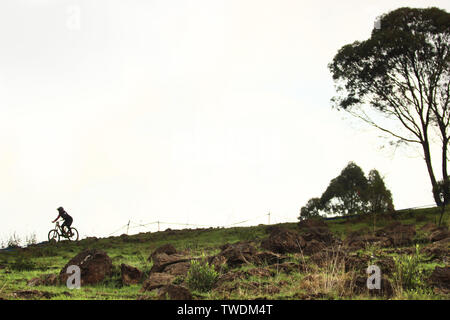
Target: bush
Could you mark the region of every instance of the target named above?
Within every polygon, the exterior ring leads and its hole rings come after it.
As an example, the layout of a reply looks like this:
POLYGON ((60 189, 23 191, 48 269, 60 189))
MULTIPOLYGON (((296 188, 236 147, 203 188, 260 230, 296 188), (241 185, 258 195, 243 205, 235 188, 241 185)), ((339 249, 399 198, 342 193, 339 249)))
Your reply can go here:
POLYGON ((195 260, 191 260, 191 265, 187 275, 186 282, 188 286, 191 290, 196 290, 202 292, 206 292, 212 289, 218 278, 219 274, 215 271, 214 266, 210 266, 206 261, 202 262, 195 260))
POLYGON ((394 258, 395 266, 394 278, 397 285, 401 289, 409 291, 424 288, 425 284, 425 276, 423 267, 421 267, 421 262, 426 258, 420 254, 419 247, 420 246, 416 245, 416 251, 414 255, 402 255, 394 258))
POLYGON ((37 238, 35 233, 34 233, 30 234, 30 235, 26 237, 26 242, 27 246, 37 244, 37 238))
POLYGON ((7 248, 19 248, 22 240, 20 238, 15 232, 13 235, 11 235, 7 242, 7 248))

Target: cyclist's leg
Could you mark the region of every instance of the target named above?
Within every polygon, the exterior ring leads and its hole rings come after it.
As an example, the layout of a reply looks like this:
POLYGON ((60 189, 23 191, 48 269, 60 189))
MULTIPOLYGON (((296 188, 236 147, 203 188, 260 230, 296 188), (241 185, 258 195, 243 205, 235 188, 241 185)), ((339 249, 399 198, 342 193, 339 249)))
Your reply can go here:
POLYGON ((68 230, 68 228, 67 221, 63 221, 65 222, 61 225, 61 230, 63 234, 66 234, 66 226, 68 230))
POLYGON ((67 229, 67 234, 70 236, 72 236, 71 227, 73 220, 74 219, 69 219, 65 221, 65 222, 67 229))

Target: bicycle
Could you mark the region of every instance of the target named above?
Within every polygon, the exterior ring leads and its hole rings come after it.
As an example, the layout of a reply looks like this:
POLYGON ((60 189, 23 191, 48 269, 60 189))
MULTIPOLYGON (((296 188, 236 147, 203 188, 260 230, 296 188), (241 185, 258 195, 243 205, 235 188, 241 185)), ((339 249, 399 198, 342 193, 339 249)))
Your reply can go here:
POLYGON ((79 239, 79 235, 78 230, 71 226, 68 232, 64 232, 59 223, 60 222, 56 222, 55 227, 55 229, 50 230, 48 236, 49 243, 50 242, 54 241, 56 242, 60 241, 60 237, 66 238, 70 241, 76 241, 79 239))

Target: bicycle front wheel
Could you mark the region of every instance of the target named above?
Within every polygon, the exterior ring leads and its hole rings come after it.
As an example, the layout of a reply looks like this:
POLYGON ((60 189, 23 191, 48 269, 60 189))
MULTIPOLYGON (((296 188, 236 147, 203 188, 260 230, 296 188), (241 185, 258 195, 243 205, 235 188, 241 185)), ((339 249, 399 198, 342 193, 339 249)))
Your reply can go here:
POLYGON ((67 236, 67 239, 70 241, 77 241, 79 238, 79 234, 77 230, 78 229, 76 229, 72 227, 70 228, 71 236, 67 236))
POLYGON ((49 242, 58 242, 60 238, 59 235, 58 231, 55 229, 52 230, 51 229, 48 235, 48 238, 49 242))

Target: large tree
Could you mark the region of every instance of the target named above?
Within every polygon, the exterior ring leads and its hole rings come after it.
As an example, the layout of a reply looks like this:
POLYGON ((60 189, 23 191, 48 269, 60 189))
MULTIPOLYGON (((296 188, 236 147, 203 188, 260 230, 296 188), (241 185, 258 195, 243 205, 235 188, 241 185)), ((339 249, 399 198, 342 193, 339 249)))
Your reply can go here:
POLYGON ((391 191, 387 189, 383 179, 377 170, 374 169, 369 172, 368 180, 367 199, 369 204, 368 206, 369 212, 373 214, 389 212, 393 212, 394 208, 392 196, 391 191))
POLYGON ((373 30, 369 39, 364 41, 356 41, 341 48, 328 66, 336 84, 338 95, 332 99, 338 108, 344 110, 393 137, 395 141, 420 145, 429 175, 436 204, 441 207, 449 199, 443 199, 439 192, 438 181, 432 161, 432 145, 433 137, 438 137, 440 148, 440 169, 444 183, 448 184, 448 146, 450 138, 450 112, 449 108, 450 72, 450 14, 438 8, 417 9, 409 8, 399 8, 380 17, 379 24, 373 30))
POLYGON ((339 176, 331 180, 329 185, 320 198, 323 205, 324 210, 333 214, 348 215, 367 212, 367 197, 368 181, 365 176, 363 170, 353 162, 350 162, 341 172, 339 176))
POLYGON ((353 162, 349 162, 339 175, 331 180, 327 188, 322 194, 320 198, 311 198, 300 210, 300 214, 298 218, 301 221, 309 218, 322 216, 320 213, 346 216, 347 215, 371 213, 376 214, 390 212, 394 210, 391 191, 387 189, 383 180, 378 171, 374 169, 370 171, 368 178, 366 178, 362 169, 353 162))

